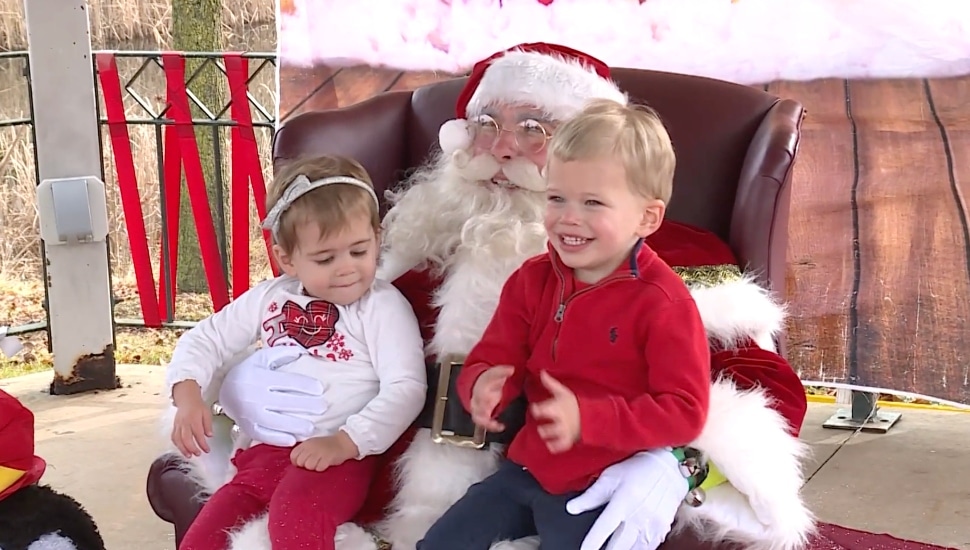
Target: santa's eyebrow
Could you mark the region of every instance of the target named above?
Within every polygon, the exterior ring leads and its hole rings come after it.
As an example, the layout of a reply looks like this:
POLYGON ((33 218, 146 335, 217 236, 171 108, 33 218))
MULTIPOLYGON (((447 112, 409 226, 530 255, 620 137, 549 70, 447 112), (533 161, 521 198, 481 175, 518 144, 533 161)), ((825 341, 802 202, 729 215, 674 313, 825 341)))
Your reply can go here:
MULTIPOLYGON (((552 119, 549 115, 540 110, 536 109, 537 110, 528 110, 518 113, 517 114, 515 123, 520 123, 529 120, 534 120, 540 123, 545 124, 554 125, 557 121, 552 119)), ((487 107, 482 109, 481 115, 486 115, 497 120, 501 119, 501 116, 495 108, 487 107)))
POLYGON ((534 120, 541 123, 546 124, 551 124, 555 122, 548 115, 541 111, 529 111, 521 113, 518 117, 520 122, 528 120, 534 120))

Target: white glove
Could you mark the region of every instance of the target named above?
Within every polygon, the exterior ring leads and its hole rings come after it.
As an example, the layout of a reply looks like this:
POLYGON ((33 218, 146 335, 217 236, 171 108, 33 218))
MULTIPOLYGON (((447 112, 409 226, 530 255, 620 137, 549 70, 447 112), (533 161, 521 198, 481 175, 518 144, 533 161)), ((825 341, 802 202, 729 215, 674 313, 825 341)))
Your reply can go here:
POLYGON ((323 396, 325 388, 319 380, 301 374, 281 372, 276 370, 306 354, 306 350, 293 346, 281 346, 261 348, 231 369, 224 380, 219 392, 219 403, 226 415, 234 420, 242 432, 255 440, 275 446, 291 446, 313 434, 314 424, 306 417, 322 415, 329 406, 323 396))
POLYGON ((654 550, 662 544, 672 527, 675 516, 689 489, 688 481, 680 470, 678 458, 670 451, 664 449, 640 453, 607 468, 587 491, 567 503, 567 512, 576 515, 606 505, 605 509, 589 531, 580 550, 600 550, 609 538, 606 550, 654 550))

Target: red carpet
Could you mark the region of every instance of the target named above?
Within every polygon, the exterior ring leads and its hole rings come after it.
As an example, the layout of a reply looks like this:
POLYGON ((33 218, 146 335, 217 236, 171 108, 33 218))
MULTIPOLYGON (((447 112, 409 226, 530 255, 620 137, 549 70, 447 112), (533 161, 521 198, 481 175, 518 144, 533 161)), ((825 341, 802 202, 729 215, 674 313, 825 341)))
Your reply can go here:
POLYGON ((946 547, 939 546, 911 541, 906 541, 884 534, 875 534, 830 524, 820 523, 818 536, 809 544, 809 550, 953 550, 946 547))

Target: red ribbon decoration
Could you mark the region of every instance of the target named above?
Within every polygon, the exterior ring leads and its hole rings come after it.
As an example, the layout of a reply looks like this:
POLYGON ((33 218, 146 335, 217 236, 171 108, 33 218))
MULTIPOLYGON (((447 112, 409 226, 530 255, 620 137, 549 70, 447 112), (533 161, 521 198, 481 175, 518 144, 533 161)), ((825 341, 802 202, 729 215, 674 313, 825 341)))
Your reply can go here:
POLYGON ((164 53, 162 58, 167 84, 167 98, 170 116, 174 123, 165 127, 165 148, 164 179, 167 190, 166 195, 169 224, 169 261, 166 265, 172 282, 172 296, 168 298, 174 305, 179 216, 179 205, 181 178, 183 166, 193 216, 199 240, 200 250, 214 310, 219 311, 229 303, 228 291, 220 262, 220 255, 202 167, 186 90, 185 60, 179 53, 164 53))
MULTIPOLYGON (((237 298, 249 288, 249 189, 250 185, 260 221, 266 216, 266 191, 248 96, 249 60, 238 53, 225 53, 224 58, 231 100, 231 118, 236 123, 231 129, 231 150, 232 168, 231 193, 232 277, 232 287, 233 299, 237 298)), ((274 275, 279 274, 271 252, 272 242, 270 232, 263 230, 263 237, 274 275)))
POLYGON ((160 303, 156 294, 156 286, 148 246, 148 242, 127 122, 118 68, 115 56, 110 53, 96 53, 97 70, 105 106, 109 136, 114 154, 117 178, 139 296, 143 319, 146 327, 161 328, 160 303))

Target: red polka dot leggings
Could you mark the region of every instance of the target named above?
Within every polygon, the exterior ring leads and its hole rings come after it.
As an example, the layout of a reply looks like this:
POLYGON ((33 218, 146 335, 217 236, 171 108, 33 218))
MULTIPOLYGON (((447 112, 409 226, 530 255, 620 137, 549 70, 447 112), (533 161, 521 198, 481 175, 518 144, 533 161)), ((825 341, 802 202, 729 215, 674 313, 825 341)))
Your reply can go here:
POLYGON ((375 457, 349 461, 321 472, 309 471, 290 464, 291 447, 257 446, 238 452, 232 460, 238 471, 233 479, 214 493, 193 522, 179 546, 179 550, 226 550, 229 545, 228 531, 269 510, 269 536, 273 550, 335 550, 334 538, 337 527, 353 518, 364 503, 375 471, 375 457))

